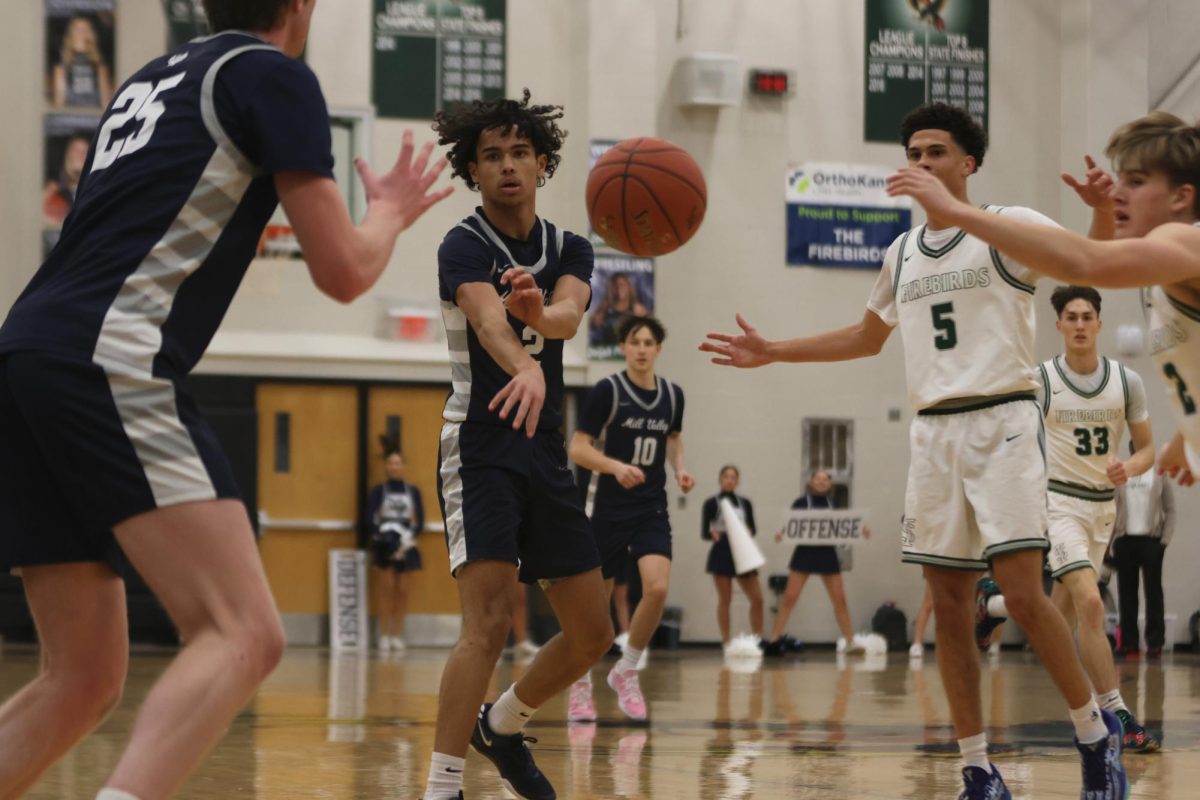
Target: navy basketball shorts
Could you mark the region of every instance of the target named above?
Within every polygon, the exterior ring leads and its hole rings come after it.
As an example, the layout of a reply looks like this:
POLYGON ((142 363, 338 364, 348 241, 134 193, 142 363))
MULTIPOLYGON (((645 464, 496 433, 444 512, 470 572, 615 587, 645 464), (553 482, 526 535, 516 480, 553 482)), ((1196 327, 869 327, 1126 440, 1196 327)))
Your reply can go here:
POLYGON ((538 431, 532 439, 503 425, 469 422, 448 422, 442 427, 439 454, 439 500, 443 514, 452 575, 472 561, 495 560, 519 564, 521 582, 531 583, 573 576, 599 567, 600 560, 567 458, 564 440, 558 431, 538 431))
POLYGON ((104 561, 115 564, 116 547, 111 530, 122 521, 154 509, 185 502, 239 497, 232 471, 213 434, 179 384, 165 378, 136 378, 111 374, 95 364, 37 352, 17 352, 0 356, 0 569, 71 562, 104 561))
POLYGON ((596 517, 592 518, 592 528, 602 560, 602 571, 605 579, 614 578, 624 569, 627 562, 634 564, 642 557, 648 555, 662 555, 669 559, 672 557, 672 543, 669 516, 666 509, 657 509, 636 517, 612 520, 596 517))

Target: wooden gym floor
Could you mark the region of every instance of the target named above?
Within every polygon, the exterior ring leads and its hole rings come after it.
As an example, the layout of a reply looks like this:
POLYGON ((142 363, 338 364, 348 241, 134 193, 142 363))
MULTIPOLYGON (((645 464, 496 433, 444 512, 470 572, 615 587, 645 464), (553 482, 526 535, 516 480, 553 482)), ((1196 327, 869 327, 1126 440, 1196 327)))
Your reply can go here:
MULTIPOLYGON (((606 664, 594 670, 599 723, 567 725, 565 696, 544 707, 528 728, 537 760, 563 798, 906 798, 955 798, 960 787, 955 749, 932 650, 921 665, 911 665, 904 653, 881 659, 838 659, 828 650, 764 662, 760 671, 729 669, 714 649, 653 653, 641 680, 650 705, 650 724, 627 724, 604 683, 606 664)), ((179 797, 199 800, 323 798, 419 798, 432 744, 438 685, 446 651, 416 649, 402 655, 335 656, 319 649, 293 649, 179 797)), ((984 666, 983 697, 996 759, 1015 798, 1078 798, 1080 773, 1063 704, 1031 655, 1007 652, 984 666)), ((1200 658, 1178 653, 1157 663, 1125 662, 1120 667, 1124 697, 1145 722, 1164 735, 1164 753, 1125 756, 1135 800, 1195 797, 1200 781, 1200 658)), ((141 697, 170 659, 170 650, 136 652, 122 705, 106 723, 51 770, 27 797, 91 799, 118 757, 141 697)), ((36 672, 37 652, 34 647, 7 645, 0 656, 0 688, 6 696, 36 672)), ((465 795, 473 800, 508 797, 486 760, 469 756, 465 795)), ((524 667, 506 656, 497 669, 493 690, 505 688, 524 667)))

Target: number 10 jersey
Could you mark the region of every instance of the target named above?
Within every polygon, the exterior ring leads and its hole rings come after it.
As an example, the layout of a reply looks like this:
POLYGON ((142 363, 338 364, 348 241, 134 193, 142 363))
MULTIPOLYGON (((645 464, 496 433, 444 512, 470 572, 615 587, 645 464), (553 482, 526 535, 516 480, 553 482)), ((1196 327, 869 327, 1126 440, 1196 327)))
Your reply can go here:
POLYGON ((635 386, 624 371, 602 380, 588 393, 579 422, 579 430, 593 437, 597 448, 607 456, 642 469, 645 482, 629 489, 623 488, 612 475, 593 472, 589 482, 586 508, 589 516, 604 519, 626 519, 666 509, 667 501, 665 488, 667 439, 672 435, 681 432, 684 404, 682 389, 660 376, 655 376, 655 388, 650 390, 635 386))

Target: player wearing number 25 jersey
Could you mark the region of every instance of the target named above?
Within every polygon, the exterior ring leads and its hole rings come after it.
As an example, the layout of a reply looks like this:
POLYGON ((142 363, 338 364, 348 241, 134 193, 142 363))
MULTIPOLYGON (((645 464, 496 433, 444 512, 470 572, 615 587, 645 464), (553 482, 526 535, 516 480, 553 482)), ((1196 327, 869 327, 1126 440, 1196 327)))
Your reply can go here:
POLYGON ((179 384, 201 356, 220 323, 255 252, 264 226, 277 206, 274 174, 294 170, 332 178, 330 124, 317 80, 309 68, 253 35, 230 31, 193 42, 144 66, 121 87, 101 120, 86 163, 73 209, 65 222, 60 241, 11 309, 0 333, 0 361, 12 382, 37 375, 38 390, 24 401, 40 421, 55 420, 38 438, 50 459, 66 459, 73 473, 88 476, 64 503, 45 501, 12 526, 33 538, 1 555, 2 566, 105 558, 113 525, 137 513, 183 502, 237 496, 237 488, 216 440, 179 384), (68 508, 74 521, 50 520, 44 512, 68 508), (56 528, 53 539, 35 534, 41 527, 56 528))

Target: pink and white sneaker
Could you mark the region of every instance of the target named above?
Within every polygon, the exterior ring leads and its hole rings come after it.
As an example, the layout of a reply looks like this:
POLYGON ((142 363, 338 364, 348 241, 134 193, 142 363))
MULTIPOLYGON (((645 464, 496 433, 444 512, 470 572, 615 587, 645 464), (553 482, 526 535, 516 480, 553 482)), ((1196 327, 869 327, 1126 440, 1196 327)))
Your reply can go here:
POLYGON ((568 722, 591 722, 596 720, 596 713, 592 695, 592 686, 590 681, 577 681, 570 687, 568 714, 568 722))
POLYGON ((608 673, 607 683, 618 694, 618 704, 622 712, 632 719, 637 720, 645 720, 647 716, 647 707, 639 684, 637 671, 633 669, 621 672, 615 667, 608 673))

